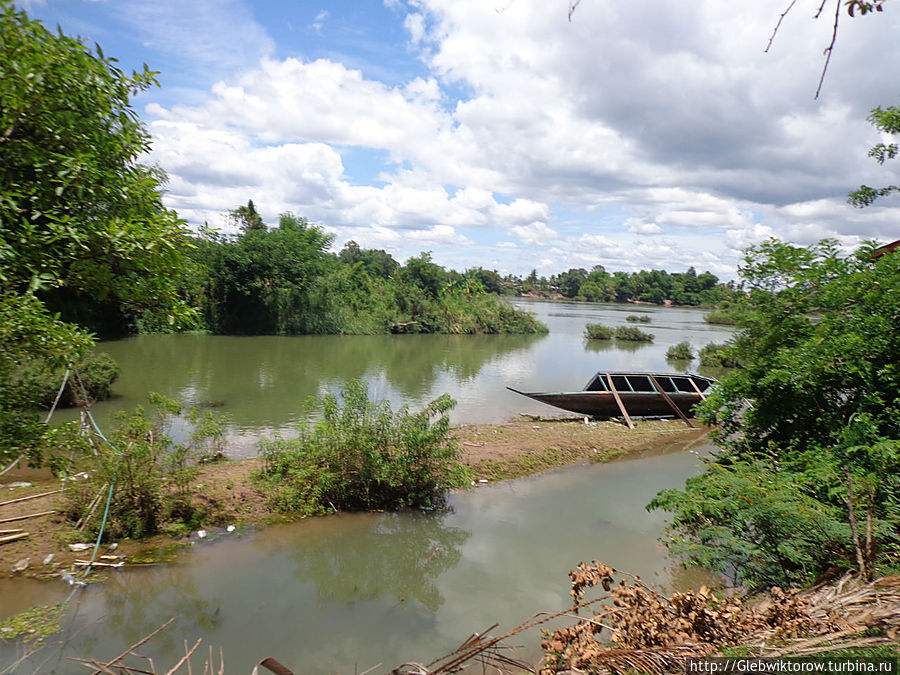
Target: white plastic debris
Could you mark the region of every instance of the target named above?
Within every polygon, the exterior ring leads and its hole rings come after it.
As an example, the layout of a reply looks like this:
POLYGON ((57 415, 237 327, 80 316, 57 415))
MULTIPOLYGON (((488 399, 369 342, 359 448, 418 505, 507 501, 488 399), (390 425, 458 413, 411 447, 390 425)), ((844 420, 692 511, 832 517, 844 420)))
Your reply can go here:
POLYGON ((86 582, 80 580, 76 580, 72 574, 66 572, 62 578, 68 585, 73 586, 86 586, 86 582))
POLYGON ((15 573, 24 572, 29 566, 30 562, 30 558, 23 558, 12 565, 11 569, 15 573))
POLYGON ((478 483, 485 484, 489 482, 487 479, 479 479, 478 483))
POLYGON ((71 552, 83 552, 91 548, 91 545, 86 543, 75 543, 67 545, 71 552))
POLYGON ((108 546, 108 550, 111 551, 113 551, 117 549, 118 545, 118 543, 112 543, 108 546))
POLYGON ((234 532, 236 528, 234 525, 229 525, 226 527, 226 531, 229 533, 234 532))
POLYGON ((202 539, 206 538, 207 534, 208 533, 204 530, 202 529, 197 531, 197 534, 198 538, 202 539))
POLYGON ((54 558, 54 553, 49 553, 51 554, 46 555, 42 563, 44 566, 48 565, 52 562, 54 558))
POLYGON ((34 485, 30 482, 21 481, 18 481, 10 483, 5 487, 14 488, 20 488, 18 487, 24 488, 31 487, 34 485))

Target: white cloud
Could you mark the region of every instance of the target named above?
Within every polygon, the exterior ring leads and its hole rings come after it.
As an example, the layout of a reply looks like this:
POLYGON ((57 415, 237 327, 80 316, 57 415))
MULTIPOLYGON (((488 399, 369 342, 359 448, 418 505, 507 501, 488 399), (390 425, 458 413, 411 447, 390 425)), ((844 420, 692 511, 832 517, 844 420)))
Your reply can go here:
MULTIPOLYGON (((847 190, 860 183, 897 183, 895 167, 879 167, 865 156, 865 148, 879 139, 864 121, 868 107, 892 103, 890 69, 860 71, 867 49, 877 49, 884 64, 899 58, 897 13, 844 23, 821 103, 812 99, 821 64, 816 57, 829 38, 827 22, 809 20, 798 6, 784 23, 771 54, 761 52, 783 7, 775 0, 742 5, 700 0, 687 12, 678 0, 614 5, 584 0, 569 23, 564 3, 517 0, 500 11, 480 0, 385 0, 409 41, 404 46, 427 70, 389 85, 335 59, 280 58, 270 38, 249 15, 249 35, 199 103, 147 107, 156 141, 154 157, 172 176, 168 201, 194 222, 253 198, 269 219, 287 208, 330 226, 342 237, 405 254, 420 245, 480 255, 488 245, 511 270, 534 264, 519 255, 523 247, 541 247, 545 262, 564 266, 602 264, 611 269, 705 265, 724 274, 734 270, 741 248, 773 235, 808 244, 826 235, 851 243, 867 237, 895 238, 900 208, 853 210, 842 203, 847 190), (380 164, 350 181, 354 149, 377 154, 380 164)), ((166 22, 144 29, 154 44, 202 64, 234 36, 244 7, 231 0, 196 45, 174 44, 205 21, 217 4, 204 0, 188 11, 187 29, 166 22)), ((141 22, 158 17, 164 9, 131 0, 141 22)), ((315 22, 335 18, 322 10, 315 22)))

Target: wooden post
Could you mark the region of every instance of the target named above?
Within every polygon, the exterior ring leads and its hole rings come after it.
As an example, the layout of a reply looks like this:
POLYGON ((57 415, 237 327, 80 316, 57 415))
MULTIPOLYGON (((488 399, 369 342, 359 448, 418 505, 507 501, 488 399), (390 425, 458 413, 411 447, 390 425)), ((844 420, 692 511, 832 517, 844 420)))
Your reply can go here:
POLYGON ((609 373, 605 373, 609 388, 623 415, 629 428, 634 430, 634 425, 618 393, 611 377, 609 373))
POLYGON ((705 399, 707 397, 700 390, 697 385, 694 381, 692 377, 688 376, 688 378, 693 387, 696 392, 701 398, 701 399, 705 399))
POLYGON ((667 392, 664 391, 656 379, 651 373, 647 375, 657 390, 669 405, 685 423, 689 427, 694 428, 686 416, 670 397, 667 392))

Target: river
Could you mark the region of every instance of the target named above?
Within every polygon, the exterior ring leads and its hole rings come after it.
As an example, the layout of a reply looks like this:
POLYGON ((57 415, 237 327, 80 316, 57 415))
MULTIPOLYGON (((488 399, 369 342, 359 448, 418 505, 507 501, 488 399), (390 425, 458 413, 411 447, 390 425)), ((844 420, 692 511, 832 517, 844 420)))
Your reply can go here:
MULTIPOLYGON (((405 661, 427 662, 449 652, 467 637, 496 623, 508 630, 535 612, 564 609, 570 602, 567 572, 579 562, 596 559, 669 589, 697 582, 668 557, 659 542, 665 515, 643 509, 659 489, 679 486, 701 466, 697 455, 710 451, 703 443, 690 452, 657 455, 600 465, 579 466, 450 495, 447 511, 352 514, 316 518, 255 532, 218 533, 183 550, 173 564, 111 572, 107 580, 75 593, 62 631, 14 673, 84 672, 68 656, 111 658, 174 615, 176 622, 142 649, 164 671, 182 655, 184 639, 223 648, 228 673, 248 673, 259 659, 271 655, 299 672, 311 674, 387 671, 405 661)), ((543 389, 580 387, 595 370, 672 370, 663 357, 667 346, 687 339, 695 348, 727 339, 731 331, 702 324, 702 312, 686 309, 522 302, 551 327, 550 335, 531 337, 412 336, 358 337, 240 338, 201 336, 145 336, 103 345, 123 366, 116 399, 97 408, 102 420, 138 401, 149 388, 196 403, 218 402, 231 419, 232 436, 245 439, 243 453, 251 454, 254 439, 269 431, 287 429, 298 420, 297 403, 307 395, 338 389, 348 377, 366 378, 373 393, 414 408, 447 390, 461 402, 454 414, 456 423, 501 421, 522 411, 550 413, 551 409, 505 391, 504 386, 543 389), (595 348, 581 338, 585 322, 617 325, 638 312, 648 312, 652 322, 638 326, 657 335, 653 344, 633 348, 614 343, 595 348)), ((71 590, 63 581, 43 583, 0 582, 0 618, 36 603, 64 600, 71 590)), ((539 632, 534 630, 511 642, 525 646, 516 656, 538 658, 539 632)), ((0 672, 22 654, 20 644, 0 640, 0 672)))
MULTIPOLYGON (((209 406, 229 419, 228 454, 235 459, 256 456, 256 441, 263 435, 290 432, 304 417, 304 404, 309 397, 339 391, 345 381, 355 378, 367 381, 371 398, 420 409, 446 391, 458 402, 450 417, 453 424, 502 422, 521 413, 546 414, 554 409, 506 390, 506 386, 526 391, 580 390, 592 374, 600 370, 669 371, 674 367, 664 359, 667 348, 685 340, 696 350, 711 342, 724 342, 731 336, 731 328, 703 323, 704 310, 653 306, 516 300, 515 305, 535 313, 551 330, 548 335, 526 336, 406 335, 360 336, 273 336, 145 335, 100 344, 100 349, 110 354, 120 366, 121 376, 114 386, 114 398, 95 405, 95 415, 104 429, 113 423, 114 412, 147 404, 146 393, 153 390, 192 405, 209 406), (583 334, 586 323, 635 326, 656 336, 652 343, 585 340, 583 334), (628 315, 650 316, 650 323, 627 323, 628 315)), ((74 419, 76 410, 57 412, 57 420, 74 419)), ((683 370, 698 362, 674 364, 683 370)))

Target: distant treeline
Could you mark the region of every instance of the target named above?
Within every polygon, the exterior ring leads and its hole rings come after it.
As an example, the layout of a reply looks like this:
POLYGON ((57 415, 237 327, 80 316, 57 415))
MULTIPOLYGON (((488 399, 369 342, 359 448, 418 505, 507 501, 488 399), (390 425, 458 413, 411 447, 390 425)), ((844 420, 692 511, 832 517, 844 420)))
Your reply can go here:
POLYGON ((735 301, 744 294, 732 282, 721 284, 716 276, 707 271, 700 274, 691 266, 685 273, 672 273, 661 270, 643 270, 631 273, 621 272, 608 273, 601 265, 597 265, 589 272, 578 267, 548 278, 538 276, 534 269, 526 278, 506 277, 503 281, 507 289, 517 295, 533 294, 551 297, 557 295, 573 299, 600 302, 622 302, 637 301, 658 304, 695 305, 714 306, 735 301))
MULTIPOLYGON (((382 334, 387 332, 476 334, 546 332, 546 327, 526 313, 497 297, 525 295, 611 302, 642 301, 659 304, 710 305, 727 303, 740 293, 731 285, 723 285, 709 272, 670 273, 659 270, 609 274, 599 265, 589 272, 576 268, 547 279, 533 272, 524 278, 475 267, 462 272, 448 270, 432 261, 429 252, 410 258, 403 266, 383 250, 363 249, 351 240, 336 254, 329 251, 334 239, 321 228, 291 213, 282 214, 277 225, 267 227, 251 202, 228 213, 239 234, 226 236, 205 227, 188 241, 180 268, 170 270, 184 300, 196 312, 197 328, 219 334, 382 334)), ((43 300, 65 320, 82 325, 104 339, 133 333, 169 331, 158 315, 123 310, 120 304, 64 289, 44 292, 43 300)))

